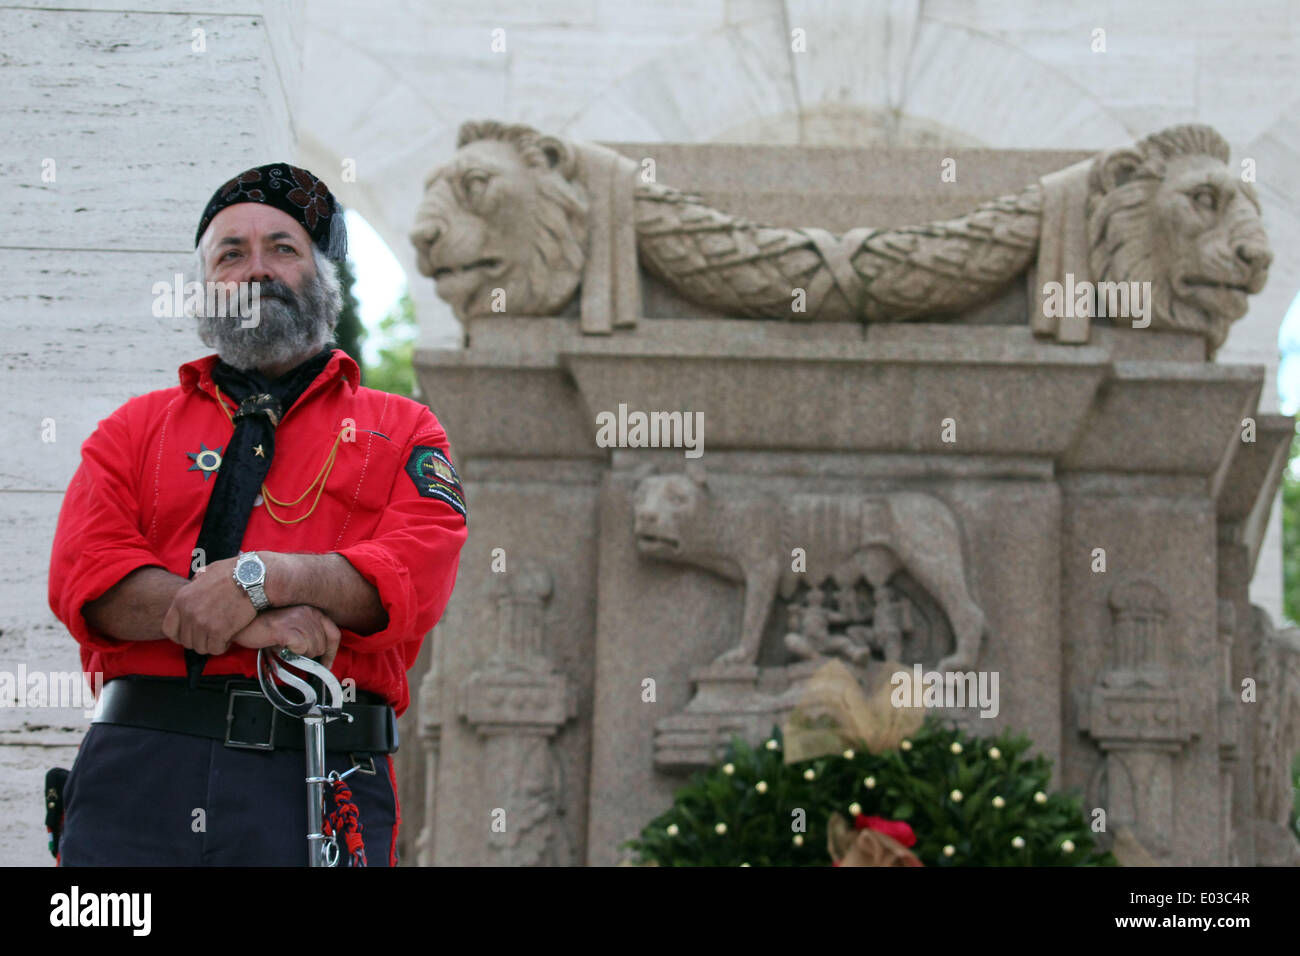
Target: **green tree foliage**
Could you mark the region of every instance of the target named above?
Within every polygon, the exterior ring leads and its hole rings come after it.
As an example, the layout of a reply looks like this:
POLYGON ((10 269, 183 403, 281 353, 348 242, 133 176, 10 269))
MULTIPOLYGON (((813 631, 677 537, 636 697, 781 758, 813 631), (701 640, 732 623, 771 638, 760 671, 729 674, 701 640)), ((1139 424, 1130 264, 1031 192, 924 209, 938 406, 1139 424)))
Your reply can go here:
POLYGON ((366 331, 359 317, 358 304, 353 292, 356 277, 349 261, 337 263, 336 268, 343 294, 343 306, 334 335, 334 342, 363 368, 361 348, 366 335, 366 331))
POLYGON ((1289 622, 1300 622, 1300 457, 1300 434, 1293 438, 1288 466, 1284 472, 1282 492, 1283 524, 1283 564, 1284 586, 1283 607, 1284 613, 1289 622))
POLYGON ((642 862, 663 865, 735 865, 828 866, 827 823, 833 811, 853 818, 854 808, 863 814, 908 821, 918 838, 912 850, 925 866, 1022 866, 1117 865, 1112 854, 1099 852, 1078 796, 1049 792, 1052 765, 1044 756, 1029 758, 1030 739, 1003 734, 995 738, 971 737, 931 719, 899 749, 876 754, 851 752, 788 765, 783 760, 779 727, 765 745, 757 749, 734 737, 722 765, 695 777, 676 794, 674 806, 647 825, 638 839, 625 843, 642 862), (807 832, 797 829, 802 818, 807 832))
POLYGON ((379 358, 376 363, 367 367, 366 385, 371 388, 391 392, 409 397, 418 397, 418 388, 413 363, 413 353, 418 334, 418 325, 415 315, 413 302, 408 294, 403 294, 398 303, 379 323, 377 333, 381 345, 378 350, 379 358))

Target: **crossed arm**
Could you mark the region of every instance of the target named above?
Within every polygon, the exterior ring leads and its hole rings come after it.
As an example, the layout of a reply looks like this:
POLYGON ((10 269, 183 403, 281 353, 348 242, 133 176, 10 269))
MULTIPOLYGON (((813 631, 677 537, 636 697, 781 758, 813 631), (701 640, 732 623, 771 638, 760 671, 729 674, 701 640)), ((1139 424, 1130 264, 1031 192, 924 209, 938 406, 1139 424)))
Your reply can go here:
POLYGON ((384 629, 388 619, 376 589, 340 554, 300 554, 257 551, 266 566, 265 593, 272 607, 258 614, 244 590, 233 580, 235 557, 212 563, 190 581, 158 567, 139 567, 82 609, 88 625, 118 640, 169 640, 202 653, 214 655, 225 652, 232 644, 252 648, 283 645, 297 653, 320 658, 328 668, 336 655, 342 627, 363 636, 384 629))

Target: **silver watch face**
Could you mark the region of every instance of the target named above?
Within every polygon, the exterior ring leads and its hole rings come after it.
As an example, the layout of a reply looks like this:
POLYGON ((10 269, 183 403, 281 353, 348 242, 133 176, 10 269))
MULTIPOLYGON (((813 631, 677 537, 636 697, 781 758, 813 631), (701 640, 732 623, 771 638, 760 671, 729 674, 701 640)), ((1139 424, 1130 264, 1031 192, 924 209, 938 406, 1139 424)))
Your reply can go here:
POLYGON ((241 560, 237 565, 235 570, 237 581, 246 586, 250 586, 256 583, 262 578, 264 571, 262 563, 254 557, 250 559, 241 560))

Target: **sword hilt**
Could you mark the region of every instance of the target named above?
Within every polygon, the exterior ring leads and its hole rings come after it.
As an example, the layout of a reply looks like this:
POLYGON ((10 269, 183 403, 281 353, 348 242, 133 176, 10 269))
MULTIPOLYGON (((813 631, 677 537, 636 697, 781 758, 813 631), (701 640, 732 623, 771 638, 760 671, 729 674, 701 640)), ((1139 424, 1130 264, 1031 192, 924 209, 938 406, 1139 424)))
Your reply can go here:
POLYGON ((267 648, 260 648, 257 659, 257 677, 264 696, 280 712, 303 720, 305 737, 308 834, 308 865, 312 867, 335 867, 340 857, 336 837, 324 834, 324 786, 332 780, 325 772, 325 723, 340 716, 351 722, 353 715, 342 712, 343 690, 340 682, 323 664, 282 647, 268 655, 267 648), (317 690, 294 670, 319 678, 329 703, 321 703, 317 690), (291 700, 275 682, 275 677, 301 694, 301 700, 291 700))
POLYGON ((327 721, 341 717, 351 721, 352 715, 343 713, 343 690, 341 684, 332 672, 314 659, 299 655, 286 648, 280 648, 271 655, 267 655, 267 647, 258 650, 257 674, 261 690, 271 704, 283 713, 295 717, 322 716, 327 721), (320 679, 329 703, 321 702, 315 688, 285 665, 320 679), (298 691, 302 699, 297 701, 287 698, 273 677, 298 691))

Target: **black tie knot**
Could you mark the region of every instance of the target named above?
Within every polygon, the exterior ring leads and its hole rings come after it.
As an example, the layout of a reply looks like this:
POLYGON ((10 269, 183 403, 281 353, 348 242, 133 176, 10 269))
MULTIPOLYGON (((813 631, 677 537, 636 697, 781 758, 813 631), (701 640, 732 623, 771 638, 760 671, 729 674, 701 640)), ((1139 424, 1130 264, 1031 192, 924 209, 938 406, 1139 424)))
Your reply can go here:
POLYGON ((262 393, 249 396, 243 400, 232 419, 237 423, 244 418, 260 414, 265 415, 273 427, 277 427, 280 419, 282 410, 280 401, 271 394, 262 393))

